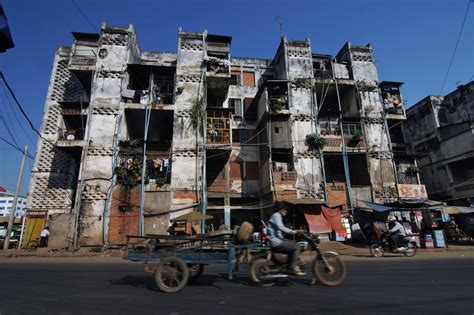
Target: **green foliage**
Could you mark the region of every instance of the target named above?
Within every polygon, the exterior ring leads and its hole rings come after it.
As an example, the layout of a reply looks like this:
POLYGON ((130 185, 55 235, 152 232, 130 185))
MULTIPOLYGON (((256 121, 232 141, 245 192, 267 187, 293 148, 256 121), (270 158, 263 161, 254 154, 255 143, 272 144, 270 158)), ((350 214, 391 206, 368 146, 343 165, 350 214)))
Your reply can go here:
POLYGON ((316 150, 323 149, 325 144, 326 144, 326 139, 323 137, 315 133, 310 134, 306 135, 305 141, 305 145, 311 150, 316 150))
POLYGON ((206 116, 205 108, 204 107, 204 103, 202 99, 201 99, 197 101, 191 106, 190 112, 191 124, 195 130, 199 130, 198 129, 201 125, 203 121, 206 116))
POLYGON ((283 108, 286 102, 280 99, 269 99, 270 110, 272 113, 276 113, 280 112, 283 108))
POLYGON ((357 141, 359 141, 362 137, 362 133, 360 131, 356 131, 352 136, 352 140, 357 141))
POLYGON ((419 168, 416 166, 412 165, 408 167, 405 172, 408 174, 415 174, 420 172, 419 168))

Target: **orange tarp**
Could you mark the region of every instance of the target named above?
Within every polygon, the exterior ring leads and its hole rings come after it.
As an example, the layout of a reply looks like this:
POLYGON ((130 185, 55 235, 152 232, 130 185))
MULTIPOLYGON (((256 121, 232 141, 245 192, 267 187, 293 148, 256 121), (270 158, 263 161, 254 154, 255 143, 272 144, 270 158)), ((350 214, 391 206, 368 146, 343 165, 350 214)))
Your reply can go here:
POLYGON ((328 221, 326 220, 322 214, 317 214, 313 211, 305 211, 305 213, 304 214, 309 227, 310 233, 317 234, 327 233, 332 231, 332 228, 328 221))
POLYGON ((347 236, 347 232, 343 225, 341 221, 341 216, 340 207, 330 208, 323 206, 321 206, 321 210, 325 218, 329 223, 334 231, 338 233, 341 236, 345 237, 347 236))

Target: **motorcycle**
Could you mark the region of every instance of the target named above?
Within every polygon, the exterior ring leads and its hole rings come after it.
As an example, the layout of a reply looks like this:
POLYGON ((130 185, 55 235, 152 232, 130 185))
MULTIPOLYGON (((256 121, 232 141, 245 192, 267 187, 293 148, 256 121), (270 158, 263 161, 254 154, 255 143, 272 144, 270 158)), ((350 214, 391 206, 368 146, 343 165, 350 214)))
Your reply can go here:
MULTIPOLYGON (((330 251, 326 252, 322 252, 319 247, 319 237, 314 238, 309 234, 303 234, 303 240, 297 243, 301 249, 297 264, 305 275, 311 270, 313 277, 311 284, 315 284, 317 280, 326 285, 331 286, 338 285, 344 281, 347 273, 345 264, 339 257, 338 253, 330 251), (317 254, 311 254, 314 250, 317 254)), ((289 269, 288 254, 270 252, 265 256, 260 256, 254 259, 250 265, 250 273, 252 281, 259 286, 271 286, 275 284, 277 280, 292 277, 300 277, 292 274, 289 269)))
POLYGON ((402 241, 403 250, 394 249, 390 243, 388 238, 388 234, 389 233, 385 232, 380 236, 379 240, 374 242, 370 247, 370 252, 373 257, 383 257, 385 252, 396 253, 400 253, 407 257, 412 257, 416 255, 417 250, 417 246, 414 237, 408 236, 404 237, 402 241))

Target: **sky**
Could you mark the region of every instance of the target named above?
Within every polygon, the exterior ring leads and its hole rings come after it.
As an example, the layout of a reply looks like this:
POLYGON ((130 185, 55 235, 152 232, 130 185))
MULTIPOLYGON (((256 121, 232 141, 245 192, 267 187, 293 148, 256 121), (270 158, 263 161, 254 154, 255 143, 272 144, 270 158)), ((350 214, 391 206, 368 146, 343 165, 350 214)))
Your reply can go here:
MULTIPOLYGON (((313 52, 335 55, 347 40, 356 45, 372 44, 380 81, 403 81, 402 92, 406 105, 410 106, 429 95, 444 95, 454 90, 457 86, 474 80, 474 5, 471 5, 444 88, 440 90, 454 50, 469 1, 473 4, 474 0, 287 0, 229 0, 181 1, 141 0, 126 1, 116 0, 1 0, 16 47, 0 55, 0 68, 16 96, 35 126, 39 130, 56 47, 72 44, 71 32, 99 32, 102 20, 113 26, 126 26, 134 24, 142 50, 177 52, 177 31, 180 26, 186 31, 202 32, 206 28, 210 33, 232 36, 231 56, 273 58, 280 40, 280 22, 284 33, 289 39, 301 40, 310 38, 313 52)), ((0 86, 0 136, 22 148, 28 143, 30 154, 35 155, 37 137, 19 111, 8 93, 0 86)), ((0 140, 0 185, 14 193, 22 154, 0 140)), ((28 158, 20 191, 23 196, 27 194, 33 161, 28 158)))

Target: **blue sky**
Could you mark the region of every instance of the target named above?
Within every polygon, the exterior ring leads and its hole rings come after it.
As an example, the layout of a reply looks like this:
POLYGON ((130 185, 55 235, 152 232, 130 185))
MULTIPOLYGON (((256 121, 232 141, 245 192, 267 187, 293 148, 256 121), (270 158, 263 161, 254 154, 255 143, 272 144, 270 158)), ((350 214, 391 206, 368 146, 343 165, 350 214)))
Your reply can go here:
MULTIPOLYGON (((182 26, 185 31, 202 31, 207 28, 210 33, 233 36, 231 52, 233 56, 272 58, 279 43, 279 27, 276 17, 282 22, 284 35, 292 39, 311 38, 313 52, 335 55, 347 40, 358 45, 373 44, 380 80, 399 81, 406 82, 402 89, 406 104, 410 106, 428 95, 438 95, 453 52, 463 18, 468 4, 468 0, 332 0, 282 1, 274 0, 186 1, 136 0, 132 1, 86 0, 75 0, 88 19, 80 13, 72 0, 2 0, 3 6, 8 19, 16 47, 0 55, 0 67, 16 95, 35 125, 39 129, 56 46, 72 44, 72 31, 91 32, 98 31, 102 20, 113 26, 126 26, 130 23, 134 23, 142 50, 150 50, 175 52, 177 45, 177 27, 182 26)), ((457 84, 464 84, 474 79, 473 35, 474 29, 473 10, 472 4, 451 70, 442 93, 446 94, 455 89, 457 84)), ((30 150, 35 150, 37 138, 0 87, 0 114, 7 121, 19 146, 30 145, 30 150)), ((22 154, 0 141, 0 184, 13 192, 22 154)), ((26 195, 32 164, 29 160, 23 181, 21 192, 26 195)), ((0 120, 0 132, 3 137, 12 141, 4 125, 0 120)))

